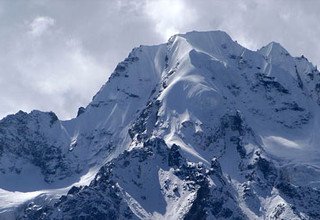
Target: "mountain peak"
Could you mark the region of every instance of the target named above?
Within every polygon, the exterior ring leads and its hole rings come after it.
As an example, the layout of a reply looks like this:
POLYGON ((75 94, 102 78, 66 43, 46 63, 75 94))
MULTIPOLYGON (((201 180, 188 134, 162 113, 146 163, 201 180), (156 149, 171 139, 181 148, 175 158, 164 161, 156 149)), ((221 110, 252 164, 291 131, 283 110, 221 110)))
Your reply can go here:
POLYGON ((286 56, 290 56, 289 52, 283 47, 280 43, 272 41, 273 42, 271 42, 265 46, 258 50, 258 52, 266 57, 273 57, 286 56))
POLYGON ((202 45, 202 47, 207 47, 211 45, 224 44, 235 44, 235 43, 232 39, 226 32, 218 30, 214 30, 216 31, 193 31, 182 34, 178 34, 173 36, 173 38, 178 37, 184 38, 185 39, 192 45, 202 45))
POLYGON ((301 217, 320 219, 319 197, 320 179, 319 147, 320 75, 305 59, 294 58, 278 43, 273 42, 257 51, 251 51, 241 46, 223 31, 194 31, 174 36, 165 44, 135 48, 115 69, 109 79, 86 108, 80 108, 77 117, 69 121, 61 121, 52 113, 33 112, 28 114, 22 112, 0 121, 0 219, 3 219, 2 208, 15 203, 18 219, 37 219, 41 216, 50 219, 70 219, 80 216, 84 218, 113 219, 297 219, 301 217), (29 201, 16 191, 38 193, 42 195, 29 201))
POLYGON ((173 52, 173 57, 178 58, 184 57, 188 53, 191 51, 196 51, 207 55, 216 60, 220 60, 222 62, 227 62, 229 56, 236 56, 240 55, 243 51, 247 50, 235 41, 225 32, 217 30, 218 31, 196 31, 188 32, 184 34, 177 34, 170 38, 168 43, 172 45, 171 48, 175 48, 170 51, 173 52))
POLYGON ((213 31, 193 31, 187 32, 183 34, 177 34, 177 36, 180 36, 186 38, 190 38, 201 37, 206 36, 204 37, 209 37, 217 39, 225 39, 232 40, 230 36, 225 32, 220 30, 215 30, 213 31))

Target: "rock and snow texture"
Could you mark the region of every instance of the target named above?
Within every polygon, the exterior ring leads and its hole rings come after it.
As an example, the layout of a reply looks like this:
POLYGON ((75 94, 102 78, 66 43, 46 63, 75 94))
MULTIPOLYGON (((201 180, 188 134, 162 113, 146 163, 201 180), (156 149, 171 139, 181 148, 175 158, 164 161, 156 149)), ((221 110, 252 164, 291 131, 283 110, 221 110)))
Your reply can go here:
POLYGON ((219 31, 207 32, 191 32, 173 36, 166 44, 136 47, 123 62, 119 63, 109 80, 100 90, 86 108, 80 107, 77 118, 67 121, 61 121, 52 113, 34 111, 29 114, 21 112, 8 116, 0 121, 0 217, 18 219, 320 219, 320 137, 318 133, 320 126, 320 72, 304 57, 293 57, 278 43, 273 42, 257 51, 251 51, 234 42, 226 33, 219 31))

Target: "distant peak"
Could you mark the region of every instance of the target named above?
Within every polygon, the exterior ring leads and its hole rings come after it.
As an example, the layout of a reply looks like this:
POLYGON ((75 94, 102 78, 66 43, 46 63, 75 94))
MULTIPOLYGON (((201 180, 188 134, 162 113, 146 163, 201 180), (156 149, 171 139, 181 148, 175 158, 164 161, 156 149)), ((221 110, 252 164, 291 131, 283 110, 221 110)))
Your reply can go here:
POLYGON ((290 56, 289 52, 283 47, 280 43, 272 41, 273 42, 271 42, 265 46, 258 50, 259 53, 264 55, 264 56, 268 57, 273 56, 271 57, 278 56, 290 56))

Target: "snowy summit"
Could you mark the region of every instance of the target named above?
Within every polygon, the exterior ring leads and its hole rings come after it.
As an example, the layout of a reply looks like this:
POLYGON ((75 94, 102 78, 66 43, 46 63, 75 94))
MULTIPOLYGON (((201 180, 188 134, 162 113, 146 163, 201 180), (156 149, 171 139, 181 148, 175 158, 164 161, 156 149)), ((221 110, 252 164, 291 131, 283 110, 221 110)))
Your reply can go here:
POLYGON ((241 46, 222 31, 194 32, 172 36, 167 43, 153 46, 141 46, 133 49, 127 58, 118 64, 109 79, 86 107, 81 107, 76 118, 66 121, 60 121, 53 112, 34 111, 27 113, 21 111, 14 115, 9 115, 0 121, 0 219, 250 219, 320 219, 320 137, 318 133, 320 126, 320 74, 316 67, 304 57, 293 57, 280 44, 273 42, 257 51, 251 51, 241 46))

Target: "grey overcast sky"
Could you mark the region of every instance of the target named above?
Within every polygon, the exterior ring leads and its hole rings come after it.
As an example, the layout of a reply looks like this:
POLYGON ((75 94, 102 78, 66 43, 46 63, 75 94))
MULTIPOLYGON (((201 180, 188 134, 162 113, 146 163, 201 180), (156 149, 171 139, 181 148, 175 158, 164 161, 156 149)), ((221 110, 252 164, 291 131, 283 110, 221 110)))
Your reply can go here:
POLYGON ((67 119, 75 116, 79 106, 86 106, 92 97, 105 82, 117 63, 125 58, 132 48, 144 44, 156 44, 164 42, 173 34, 196 30, 214 30, 218 29, 226 31, 232 38, 250 49, 255 50, 272 41, 280 42, 293 56, 305 55, 315 64, 320 64, 320 11, 320 1, 314 0, 185 0, 50 0, 0 0, 0 119, 8 114, 14 113, 21 109, 28 112, 34 109, 56 112, 60 119, 67 119))

